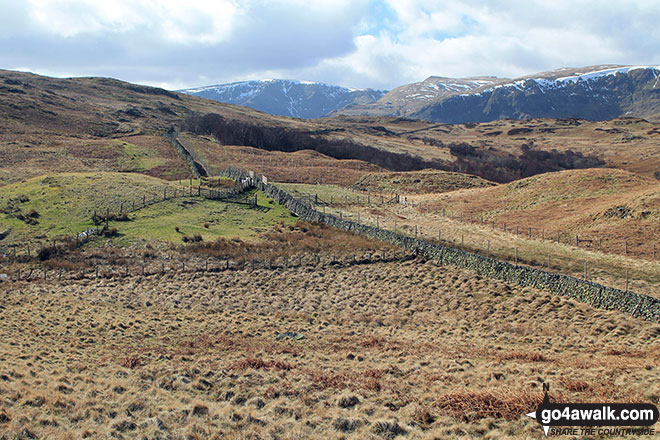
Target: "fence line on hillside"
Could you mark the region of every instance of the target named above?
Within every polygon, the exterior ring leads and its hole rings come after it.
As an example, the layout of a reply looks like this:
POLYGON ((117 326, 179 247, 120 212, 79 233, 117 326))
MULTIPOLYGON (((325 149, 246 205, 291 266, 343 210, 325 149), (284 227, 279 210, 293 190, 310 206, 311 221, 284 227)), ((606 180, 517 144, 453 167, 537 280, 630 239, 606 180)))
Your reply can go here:
MULTIPOLYGON (((307 200, 297 198, 269 183, 264 176, 259 177, 251 173, 247 174, 237 168, 228 168, 219 174, 233 179, 238 182, 242 191, 255 187, 306 221, 321 223, 351 232, 393 244, 436 261, 442 265, 449 264, 474 270, 479 274, 526 286, 548 290, 554 293, 574 298, 601 308, 618 310, 649 320, 660 320, 660 300, 649 296, 632 292, 627 289, 623 290, 602 285, 588 280, 518 264, 517 249, 515 264, 494 258, 489 255, 485 256, 462 249, 443 245, 402 234, 395 229, 389 230, 365 224, 319 211, 307 200)), ((191 196, 191 188, 187 196, 191 196)))
POLYGON ((63 235, 59 237, 41 241, 21 244, 6 245, 0 248, 0 255, 11 261, 18 262, 25 262, 34 257, 41 258, 65 249, 72 250, 81 246, 94 236, 100 236, 106 234, 110 236, 112 232, 109 227, 109 221, 129 221, 127 214, 137 212, 145 208, 167 201, 179 198, 191 198, 196 197, 246 205, 252 208, 257 207, 257 196, 251 197, 245 192, 253 187, 247 183, 238 181, 232 189, 221 189, 205 188, 200 185, 181 188, 164 187, 162 196, 144 194, 140 197, 119 201, 111 206, 100 207, 89 214, 95 227, 91 227, 86 230, 74 235, 63 235))
POLYGON ((400 246, 443 264, 449 264, 474 270, 479 274, 526 286, 534 287, 579 300, 601 308, 619 310, 641 318, 656 321, 660 320, 660 300, 649 296, 596 283, 588 280, 531 267, 515 264, 463 250, 411 237, 398 232, 367 225, 321 212, 297 199, 288 193, 269 183, 265 177, 249 176, 237 169, 226 169, 223 174, 236 179, 248 179, 253 185, 300 217, 308 221, 321 223, 400 246))
POLYGON ((321 197, 318 193, 304 192, 296 192, 294 196, 302 201, 306 201, 322 208, 334 206, 356 206, 369 207, 383 205, 399 204, 419 209, 422 213, 429 213, 456 221, 463 224, 471 224, 507 233, 515 237, 548 241, 575 246, 582 249, 595 250, 607 254, 629 256, 647 257, 654 261, 660 259, 660 243, 635 244, 627 240, 613 240, 606 237, 605 242, 610 248, 618 249, 619 252, 613 251, 609 252, 603 249, 603 238, 600 234, 595 237, 591 234, 576 234, 571 232, 551 230, 536 226, 522 226, 508 222, 496 222, 492 220, 487 220, 483 215, 479 216, 466 215, 444 208, 430 208, 426 205, 410 202, 407 197, 396 193, 385 195, 378 193, 372 194, 368 191, 359 191, 352 189, 352 191, 367 193, 361 197, 357 195, 353 198, 347 195, 321 197))
POLYGON ((30 268, 25 270, 18 270, 7 276, 7 281, 58 281, 74 279, 114 278, 140 275, 144 276, 163 275, 174 273, 214 273, 226 271, 283 270, 310 267, 330 267, 343 268, 371 264, 409 261, 418 257, 413 253, 389 252, 382 250, 359 255, 358 254, 321 256, 317 254, 311 255, 295 255, 271 258, 252 258, 248 256, 240 259, 226 258, 192 262, 184 260, 174 263, 139 263, 135 261, 123 264, 98 264, 77 269, 53 267, 30 268))

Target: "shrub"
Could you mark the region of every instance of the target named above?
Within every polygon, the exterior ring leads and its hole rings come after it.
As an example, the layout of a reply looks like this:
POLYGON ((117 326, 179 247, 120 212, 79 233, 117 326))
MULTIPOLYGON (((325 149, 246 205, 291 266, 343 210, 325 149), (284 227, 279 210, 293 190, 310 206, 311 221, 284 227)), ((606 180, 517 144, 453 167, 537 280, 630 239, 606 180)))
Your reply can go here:
POLYGON ((115 237, 119 235, 117 229, 113 227, 114 228, 105 229, 103 232, 103 236, 106 237, 115 237))
POLYGON ((389 439, 401 435, 407 434, 407 431, 400 426, 395 420, 390 421, 386 421, 382 420, 375 423, 372 429, 374 433, 382 436, 389 439))
POLYGON ((140 366, 141 364, 141 360, 136 356, 127 356, 122 360, 121 365, 125 368, 134 369, 140 366))
POLYGON ((435 421, 435 417, 432 413, 429 408, 425 407, 419 407, 414 410, 412 417, 417 423, 423 427, 427 427, 431 425, 435 421))
POLYGON ((524 390, 477 390, 463 389, 465 390, 451 391, 440 395, 435 402, 435 406, 446 411, 453 417, 467 422, 488 417, 501 419, 516 420, 523 414, 536 407, 542 402, 543 397, 540 392, 534 393, 524 390))
POLYGON ((39 260, 42 261, 48 260, 52 258, 58 254, 58 250, 57 247, 51 246, 47 247, 45 247, 40 250, 37 256, 38 256, 39 260))

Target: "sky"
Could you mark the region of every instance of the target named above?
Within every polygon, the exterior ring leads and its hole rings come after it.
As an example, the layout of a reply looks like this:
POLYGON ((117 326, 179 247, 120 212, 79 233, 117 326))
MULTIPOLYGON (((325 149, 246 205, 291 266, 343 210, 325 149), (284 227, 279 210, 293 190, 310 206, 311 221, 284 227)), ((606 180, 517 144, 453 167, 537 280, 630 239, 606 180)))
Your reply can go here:
POLYGON ((557 68, 607 64, 660 65, 660 0, 489 0, 159 0, 0 0, 0 68, 60 77, 102 76, 167 88, 171 90, 254 79, 275 78, 307 80, 356 88, 390 89, 435 75, 448 77, 495 76, 511 78, 557 68))

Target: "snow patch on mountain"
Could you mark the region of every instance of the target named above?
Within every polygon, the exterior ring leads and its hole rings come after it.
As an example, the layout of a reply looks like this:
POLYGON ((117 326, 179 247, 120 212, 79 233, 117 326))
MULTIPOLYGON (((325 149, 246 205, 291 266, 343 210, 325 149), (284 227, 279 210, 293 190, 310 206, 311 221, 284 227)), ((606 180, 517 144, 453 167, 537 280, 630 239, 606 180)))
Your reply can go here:
POLYGON ((272 114, 304 118, 315 118, 324 116, 348 105, 369 103, 378 100, 386 92, 369 89, 353 89, 316 82, 303 80, 273 79, 245 81, 180 90, 180 92, 228 103, 246 106, 272 114))
MULTIPOLYGON (((472 93, 465 93, 460 96, 480 95, 490 93, 497 89, 504 88, 514 88, 521 91, 530 86, 536 85, 543 94, 549 89, 556 89, 565 86, 570 83, 578 84, 582 82, 587 89, 591 89, 592 83, 601 79, 604 77, 621 74, 627 74, 636 70, 649 69, 657 80, 653 87, 657 87, 658 72, 660 72, 660 66, 628 66, 623 67, 603 69, 581 73, 576 73, 566 76, 554 78, 550 77, 523 78, 507 83, 500 84, 472 93)), ((564 68, 559 70, 571 71, 571 68, 564 68)))

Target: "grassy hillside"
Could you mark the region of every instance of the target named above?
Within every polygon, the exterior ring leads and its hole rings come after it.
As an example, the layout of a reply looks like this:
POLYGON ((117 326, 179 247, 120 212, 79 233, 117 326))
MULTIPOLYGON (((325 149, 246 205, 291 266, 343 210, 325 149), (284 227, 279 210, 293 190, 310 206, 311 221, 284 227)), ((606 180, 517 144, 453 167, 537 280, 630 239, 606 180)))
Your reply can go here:
POLYGON ((493 187, 453 192, 426 199, 427 209, 432 210, 444 208, 466 217, 471 216, 501 223, 553 230, 601 236, 606 241, 617 239, 627 239, 635 243, 660 241, 660 182, 624 171, 612 169, 587 169, 544 174, 493 187))
POLYGON ((642 177, 621 170, 594 169, 550 173, 492 187, 465 189, 439 194, 409 195, 409 206, 372 199, 371 205, 355 202, 327 207, 325 211, 356 220, 359 212, 361 222, 399 231, 412 236, 416 234, 427 239, 507 260, 530 265, 580 277, 584 276, 585 262, 589 279, 623 289, 628 277, 630 290, 657 296, 660 279, 660 216, 658 199, 660 186, 655 180, 642 177), (654 243, 656 247, 656 260, 652 259, 654 243), (575 242, 576 234, 580 240, 578 247, 575 242))
POLYGON ((415 194, 438 193, 442 193, 459 189, 479 187, 487 187, 495 184, 479 177, 472 175, 452 172, 429 170, 424 171, 391 173, 377 173, 365 175, 352 185, 352 187, 358 189, 366 191, 374 191, 390 193, 415 194))
POLYGON ((100 215, 105 215, 107 208, 112 213, 118 213, 122 205, 126 210, 141 206, 144 198, 147 203, 157 200, 156 204, 129 214, 128 221, 110 221, 109 226, 117 229, 120 235, 116 243, 123 244, 152 239, 180 243, 184 235, 199 234, 206 240, 224 237, 253 238, 278 222, 292 223, 296 220, 282 207, 274 203, 262 194, 257 194, 259 206, 256 210, 243 205, 220 202, 194 197, 181 197, 163 201, 163 195, 188 194, 188 181, 174 182, 138 174, 124 173, 64 173, 33 178, 25 182, 0 187, 0 228, 0 232, 10 231, 0 244, 21 243, 70 236, 93 227, 92 216, 95 211, 100 215))
POLYGON ((106 78, 54 79, 20 72, 0 71, 0 185, 54 172, 113 171, 131 171, 173 180, 188 177, 190 170, 164 135, 173 126, 208 138, 190 137, 191 147, 213 167, 222 168, 232 164, 244 165, 280 180, 311 183, 320 181, 345 184, 358 179, 365 173, 381 170, 417 170, 428 168, 465 172, 501 182, 549 171, 600 165, 625 169, 650 177, 660 170, 660 155, 656 146, 660 125, 637 119, 622 119, 597 123, 574 120, 495 121, 491 123, 451 125, 384 117, 338 117, 310 121, 272 116, 249 109, 106 78))

